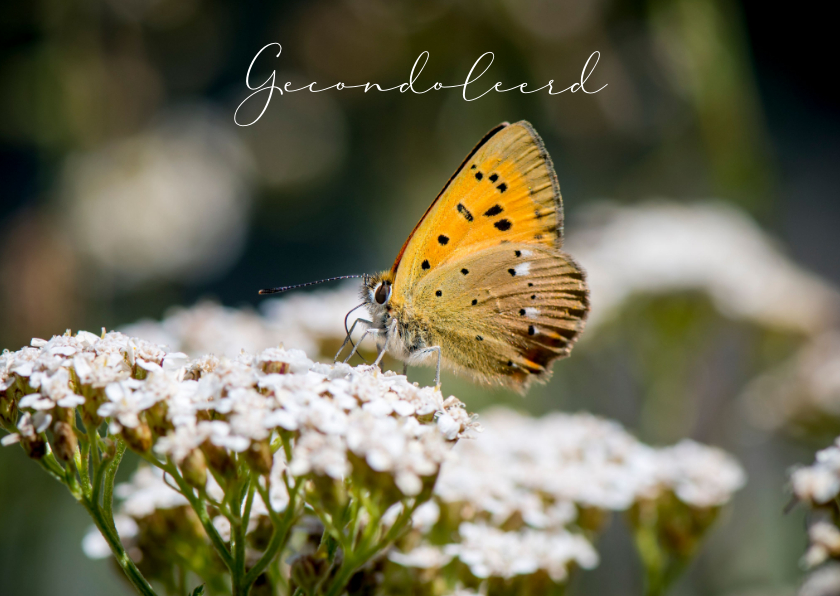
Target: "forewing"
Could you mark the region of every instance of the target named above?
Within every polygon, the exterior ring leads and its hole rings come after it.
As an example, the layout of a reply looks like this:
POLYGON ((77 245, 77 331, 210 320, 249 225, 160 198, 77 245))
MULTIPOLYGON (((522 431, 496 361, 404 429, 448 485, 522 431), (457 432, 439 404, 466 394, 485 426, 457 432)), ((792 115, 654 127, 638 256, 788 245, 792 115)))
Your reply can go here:
POLYGON ((533 380, 547 378, 551 362, 568 355, 583 329, 589 306, 588 292, 583 272, 569 256, 555 249, 520 243, 512 243, 491 247, 435 269, 416 286, 414 305, 419 317, 428 323, 434 341, 441 346, 444 360, 457 371, 469 373, 480 380, 505 384, 524 389, 533 380))
POLYGON ((406 294, 411 292, 411 287, 437 268, 503 242, 529 244, 558 249, 562 246, 563 211, 558 182, 550 159, 540 138, 528 122, 524 121, 494 129, 469 155, 421 220, 405 244, 392 269, 395 274, 395 292, 406 294))

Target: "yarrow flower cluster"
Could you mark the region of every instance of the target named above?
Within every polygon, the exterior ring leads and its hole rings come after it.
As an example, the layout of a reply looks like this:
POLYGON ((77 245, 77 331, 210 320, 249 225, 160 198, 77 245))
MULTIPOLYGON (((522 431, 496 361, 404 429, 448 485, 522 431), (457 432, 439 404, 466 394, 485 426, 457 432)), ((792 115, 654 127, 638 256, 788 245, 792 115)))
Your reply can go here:
POLYGON ((689 441, 661 449, 642 444, 618 424, 587 414, 553 414, 536 419, 503 408, 487 411, 480 426, 457 399, 408 382, 404 376, 371 367, 317 364, 299 350, 276 347, 231 358, 208 355, 197 358, 118 332, 95 334, 82 332, 33 341, 31 346, 0 356, 0 414, 7 444, 19 443, 86 506, 96 523, 82 545, 93 559, 113 554, 139 592, 153 595, 152 581, 171 594, 185 591, 177 579, 192 573, 212 592, 243 594, 256 583, 271 587, 272 593, 341 595, 350 586, 367 585, 371 594, 417 590, 428 595, 538 593, 563 586, 576 568, 591 569, 600 561, 593 543, 610 512, 623 512, 636 535, 650 577, 662 579, 691 555, 717 513, 746 480, 740 466, 725 452, 689 441), (115 470, 127 446, 145 460, 129 482, 114 487, 115 470))
POLYGON ((561 583, 574 567, 593 568, 599 561, 592 543, 611 511, 624 511, 635 532, 652 532, 665 553, 676 553, 677 559, 689 557, 716 513, 746 481, 742 467, 722 450, 687 441, 660 450, 643 444, 614 422, 586 414, 552 414, 536 419, 501 407, 482 413, 482 435, 475 441, 460 441, 443 467, 435 488, 434 501, 441 512, 426 537, 415 535, 390 554, 391 561, 410 568, 437 569, 469 586, 486 576, 507 580, 510 594, 539 586, 540 572, 561 583), (695 526, 669 526, 677 515, 697 521, 695 526), (692 545, 686 552, 676 552, 666 539, 692 545))
MULTIPOLYGON (((119 524, 129 535, 142 536, 151 518, 166 510, 193 508, 189 515, 181 511, 171 520, 191 536, 201 536, 207 562, 220 557, 234 576, 238 565, 244 571, 238 581, 254 581, 283 548, 306 506, 316 512, 327 536, 334 540, 333 557, 341 547, 344 561, 331 561, 334 576, 329 588, 337 594, 365 560, 391 543, 412 514, 428 498, 441 465, 455 441, 478 426, 455 397, 444 399, 439 391, 408 383, 405 377, 367 367, 315 364, 300 351, 271 348, 254 355, 243 352, 234 359, 207 356, 193 360, 152 343, 115 332, 98 335, 82 332, 33 341, 32 346, 0 355, 0 416, 5 429, 4 446, 18 442, 93 511, 98 530, 119 560, 122 552, 112 521, 98 519, 110 513, 114 469, 127 445, 160 471, 156 477, 141 468, 132 487, 117 490, 125 499, 119 524), (386 528, 379 523, 386 511, 398 503, 405 511, 386 528), (245 544, 260 527, 269 540, 258 546, 245 544), (355 516, 352 530, 346 526, 352 510, 355 516)), ((139 541, 134 549, 142 558, 141 568, 150 578, 165 582, 175 562, 200 575, 208 569, 189 567, 191 558, 159 560, 139 541)), ((96 552, 96 540, 87 539, 88 547, 96 552)))

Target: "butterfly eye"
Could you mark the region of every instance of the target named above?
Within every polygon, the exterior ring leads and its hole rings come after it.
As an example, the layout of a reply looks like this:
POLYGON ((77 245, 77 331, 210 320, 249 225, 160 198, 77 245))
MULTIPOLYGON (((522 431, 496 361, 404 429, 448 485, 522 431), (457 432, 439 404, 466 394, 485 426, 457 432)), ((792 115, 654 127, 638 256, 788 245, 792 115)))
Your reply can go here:
POLYGON ((386 303, 390 297, 391 292, 391 288, 390 284, 383 283, 379 285, 375 292, 374 297, 377 303, 381 305, 386 303))

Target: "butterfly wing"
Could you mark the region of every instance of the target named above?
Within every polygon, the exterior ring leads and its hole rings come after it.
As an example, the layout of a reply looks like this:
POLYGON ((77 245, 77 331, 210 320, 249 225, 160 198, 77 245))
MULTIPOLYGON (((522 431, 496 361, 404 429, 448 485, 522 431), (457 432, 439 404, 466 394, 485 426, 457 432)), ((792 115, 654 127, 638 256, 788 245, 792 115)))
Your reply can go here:
POLYGON ((504 242, 533 244, 559 249, 562 245, 563 210, 559 186, 551 161, 540 138, 529 123, 522 121, 512 125, 504 124, 491 131, 468 156, 432 204, 405 243, 393 266, 395 293, 410 294, 412 286, 436 268, 467 255, 504 242))
POLYGON ((567 356, 583 329, 589 303, 583 272, 571 258, 554 248, 522 243, 506 243, 481 250, 432 270, 415 287, 413 316, 428 329, 428 343, 440 346, 444 363, 457 372, 466 373, 480 381, 507 385, 524 391, 532 380, 547 380, 553 360, 567 356))

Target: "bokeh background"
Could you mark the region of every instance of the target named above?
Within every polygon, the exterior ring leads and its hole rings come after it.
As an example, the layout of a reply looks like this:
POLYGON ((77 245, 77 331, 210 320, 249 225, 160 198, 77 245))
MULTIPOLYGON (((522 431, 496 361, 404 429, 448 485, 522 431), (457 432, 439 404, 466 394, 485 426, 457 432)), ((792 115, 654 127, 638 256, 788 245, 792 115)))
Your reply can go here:
MULTIPOLYGON (((794 594, 803 574, 799 561, 806 544, 802 510, 786 513, 788 468, 806 462, 840 429, 839 399, 801 414, 783 400, 806 401, 808 363, 823 358, 835 309, 800 295, 798 279, 829 297, 840 280, 840 202, 834 185, 840 148, 840 99, 831 79, 832 23, 798 7, 776 12, 755 0, 497 0, 492 2, 333 0, 264 3, 211 0, 41 0, 5 3, 0 18, 0 347, 13 349, 70 328, 96 331, 164 317, 171 307, 209 299, 230 307, 258 309, 257 288, 387 268, 416 221, 473 144, 498 121, 530 120, 542 135, 556 166, 565 202, 568 232, 585 254, 597 254, 588 235, 605 217, 617 231, 611 250, 620 251, 632 275, 634 259, 647 262, 669 253, 667 239, 645 252, 620 242, 624 228, 643 226, 628 238, 645 238, 645 210, 667 204, 686 225, 696 224, 698 203, 743 225, 727 236, 714 218, 684 245, 713 246, 722 262, 742 256, 738 229, 756 235, 797 271, 784 291, 766 281, 767 269, 756 268, 752 292, 775 300, 782 322, 726 311, 728 287, 709 290, 711 283, 657 285, 640 278, 567 360, 555 366, 555 378, 523 399, 444 376, 444 387, 475 410, 500 402, 534 413, 585 410, 618 420, 646 442, 665 444, 687 437, 721 446, 738 456, 750 478, 673 594, 752 596, 794 594), (419 95, 352 91, 277 95, 257 125, 235 127, 232 112, 247 94, 244 75, 255 52, 275 40, 284 46, 280 59, 263 57, 253 79, 262 81, 276 67, 278 82, 400 85, 420 51, 431 52, 421 82, 461 83, 478 55, 492 50, 496 61, 480 83, 572 85, 591 52, 602 52, 591 88, 610 85, 597 95, 493 93, 467 104, 456 89, 419 95), (784 383, 793 386, 785 394, 763 399, 784 383)), ((17 448, 0 449, 0 595, 130 593, 109 563, 86 559, 79 546, 88 522, 83 510, 17 448)), ((573 594, 639 594, 642 575, 625 528, 616 522, 598 544, 602 565, 576 579, 573 594)), ((836 374, 839 358, 822 364, 824 375, 836 374)), ((429 383, 431 371, 411 371, 411 379, 429 383)))

